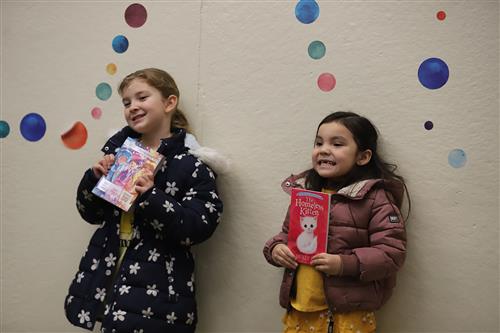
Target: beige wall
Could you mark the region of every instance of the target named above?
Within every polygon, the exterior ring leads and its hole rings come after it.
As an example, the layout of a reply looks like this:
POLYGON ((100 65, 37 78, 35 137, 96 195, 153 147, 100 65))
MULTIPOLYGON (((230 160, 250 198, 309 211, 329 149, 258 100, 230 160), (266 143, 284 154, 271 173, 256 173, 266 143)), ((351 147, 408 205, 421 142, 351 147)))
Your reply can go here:
POLYGON ((79 218, 74 203, 76 186, 84 170, 100 156, 99 149, 109 133, 123 125, 120 102, 115 90, 109 101, 98 101, 93 90, 103 80, 114 87, 125 74, 142 67, 156 66, 171 72, 180 86, 182 102, 202 144, 215 148, 233 159, 232 171, 218 179, 226 210, 222 224, 212 239, 196 248, 200 319, 199 332, 280 332, 282 311, 276 303, 282 271, 266 264, 261 252, 264 242, 280 228, 288 199, 279 186, 283 177, 307 168, 315 128, 324 115, 334 110, 349 109, 370 117, 382 132, 382 147, 388 159, 396 161, 407 179, 412 198, 412 212, 408 227, 408 257, 393 298, 378 315, 380 332, 499 332, 499 135, 499 1, 369 1, 361 2, 319 1, 320 18, 310 25, 301 24, 294 16, 295 1, 188 1, 141 2, 148 9, 148 20, 142 28, 133 29, 124 22, 123 13, 131 2, 1 1, 1 120, 9 122, 11 133, 0 141, 1 171, 1 332, 78 332, 63 317, 63 299, 93 229, 79 218), (430 56, 444 59, 450 68, 450 79, 441 89, 426 90, 417 79, 418 65, 430 56), (21 118, 32 111, 44 116, 48 131, 38 143, 25 141, 18 130, 21 118), (70 150, 63 146, 59 136, 79 119, 88 127, 89 140, 81 150, 70 150), (337 87, 330 92, 321 92, 314 82, 321 72, 331 72, 337 77, 337 87), (318 38, 328 48, 324 59, 312 60, 307 53, 307 45, 318 38), (448 165, 448 153, 456 147, 465 150, 468 162, 460 169, 448 165), (119 55, 111 49, 111 39, 121 33, 130 40, 129 51, 119 55), (104 110, 101 120, 91 119, 90 110, 97 105, 104 110), (104 67, 112 61, 119 67, 116 75, 107 74, 104 67), (448 13, 445 21, 438 21, 434 15, 441 9, 448 13), (435 128, 427 132, 422 123, 432 120, 435 128))

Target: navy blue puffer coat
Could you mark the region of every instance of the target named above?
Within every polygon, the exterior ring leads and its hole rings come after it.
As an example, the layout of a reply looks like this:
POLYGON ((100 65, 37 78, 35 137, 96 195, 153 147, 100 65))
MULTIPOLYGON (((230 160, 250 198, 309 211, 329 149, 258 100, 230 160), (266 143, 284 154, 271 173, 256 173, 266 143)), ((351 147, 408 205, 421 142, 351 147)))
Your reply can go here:
MULTIPOLYGON (((186 132, 178 128, 172 137, 162 140, 158 151, 166 157, 155 178, 153 187, 138 198, 134 208, 133 238, 114 280, 119 248, 119 229, 121 210, 91 193, 98 180, 90 169, 86 171, 79 185, 77 193, 77 208, 83 219, 91 224, 98 225, 82 258, 65 300, 65 314, 72 324, 90 330, 94 328, 97 316, 103 316, 101 332, 132 333, 155 333, 162 332, 193 333, 197 322, 194 275, 194 260, 189 247, 210 237, 218 225, 223 206, 217 192, 214 172, 196 157, 192 155, 184 145, 186 132)), ((128 137, 139 137, 130 127, 126 127, 108 140, 102 150, 105 154, 114 153, 128 137)))

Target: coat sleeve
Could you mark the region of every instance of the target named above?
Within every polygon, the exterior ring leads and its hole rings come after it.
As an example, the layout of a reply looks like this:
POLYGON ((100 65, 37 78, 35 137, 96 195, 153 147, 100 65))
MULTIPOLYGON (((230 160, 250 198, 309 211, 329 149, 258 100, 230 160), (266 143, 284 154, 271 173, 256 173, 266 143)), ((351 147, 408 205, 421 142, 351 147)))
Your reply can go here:
POLYGON ((276 235, 267 241, 265 244, 263 251, 264 256, 269 263, 275 266, 282 267, 276 263, 272 258, 272 251, 276 245, 281 244, 287 244, 288 238, 289 223, 290 211, 290 206, 289 206, 284 220, 282 226, 282 230, 276 235))
POLYGON ((403 219, 399 210, 383 189, 377 189, 375 195, 374 203, 368 228, 370 244, 370 247, 357 248, 353 250, 354 255, 348 256, 341 256, 343 261, 343 275, 354 275, 359 276, 360 280, 365 281, 381 280, 395 274, 402 266, 404 262, 406 254, 406 233, 403 219))
POLYGON ((198 160, 192 169, 183 171, 187 180, 187 190, 180 202, 171 194, 154 187, 138 198, 136 209, 138 213, 143 215, 146 223, 157 232, 159 236, 168 241, 172 241, 187 246, 202 242, 211 236, 219 223, 223 209, 223 204, 218 195, 214 173, 210 168, 198 160))
POLYGON ((105 215, 105 211, 110 211, 114 208, 110 203, 93 194, 92 191, 98 181, 90 167, 84 174, 81 180, 77 190, 76 206, 79 213, 85 221, 91 224, 101 224, 105 215))

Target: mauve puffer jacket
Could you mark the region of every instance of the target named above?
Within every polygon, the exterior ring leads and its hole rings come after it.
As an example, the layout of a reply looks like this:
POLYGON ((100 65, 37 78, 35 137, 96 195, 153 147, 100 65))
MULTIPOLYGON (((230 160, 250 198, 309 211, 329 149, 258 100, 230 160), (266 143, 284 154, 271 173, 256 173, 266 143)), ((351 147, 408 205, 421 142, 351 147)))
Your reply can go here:
MULTIPOLYGON (((340 255, 343 266, 342 274, 338 276, 323 275, 325 293, 330 310, 334 312, 348 312, 358 310, 377 310, 389 299, 396 282, 396 273, 404 263, 406 252, 406 235, 404 221, 399 210, 403 197, 403 185, 398 182, 379 179, 370 179, 353 184, 332 195, 327 253, 340 255)), ((281 232, 266 242, 263 252, 267 261, 274 266, 278 266, 273 260, 271 254, 273 247, 280 243, 287 243, 289 216, 288 212, 283 223, 281 232)), ((281 286, 279 300, 282 307, 289 308, 294 284, 295 270, 285 269, 281 286)), ((292 187, 303 187, 305 172, 288 178, 282 184, 283 189, 289 193, 292 187)))

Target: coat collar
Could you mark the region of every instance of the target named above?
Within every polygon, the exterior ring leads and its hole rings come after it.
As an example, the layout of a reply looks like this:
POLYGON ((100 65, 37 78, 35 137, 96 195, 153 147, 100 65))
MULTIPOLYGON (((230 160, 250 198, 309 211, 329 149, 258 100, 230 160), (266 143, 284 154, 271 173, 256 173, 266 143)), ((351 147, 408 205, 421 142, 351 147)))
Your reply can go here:
MULTIPOLYGON (((169 159, 170 155, 174 155, 187 152, 188 149, 184 146, 184 142, 186 135, 185 130, 180 128, 174 128, 172 132, 173 133, 171 137, 162 139, 157 151, 169 159)), ((105 144, 101 150, 106 154, 114 154, 121 146, 128 137, 135 138, 139 138, 140 134, 131 129, 129 126, 125 126, 125 127, 111 137, 105 144)))
MULTIPOLYGON (((377 179, 369 179, 365 180, 362 180, 340 189, 335 195, 343 196, 355 200, 363 199, 370 190, 375 187, 381 187, 390 193, 398 207, 401 205, 404 193, 404 188, 402 183, 393 180, 377 179)), ((293 174, 285 179, 281 184, 282 189, 287 193, 291 194, 291 188, 305 188, 305 179, 309 170, 307 170, 295 175, 293 174)))

